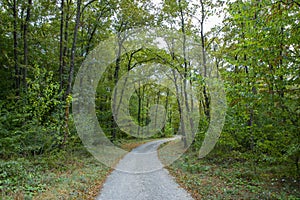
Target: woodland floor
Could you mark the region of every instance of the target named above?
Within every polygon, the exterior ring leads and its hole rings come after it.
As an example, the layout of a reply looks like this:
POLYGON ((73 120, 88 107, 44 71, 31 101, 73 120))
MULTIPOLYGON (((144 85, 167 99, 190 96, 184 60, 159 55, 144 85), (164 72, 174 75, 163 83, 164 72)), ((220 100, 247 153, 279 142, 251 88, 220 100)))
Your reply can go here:
MULTIPOLYGON (((197 159, 197 151, 190 149, 180 157, 180 158, 167 168, 171 175, 175 177, 179 185, 187 190, 191 194, 194 199, 300 199, 300 179, 298 175, 292 176, 290 172, 294 170, 293 165, 285 163, 277 164, 269 164, 259 163, 255 164, 250 160, 244 160, 233 154, 223 154, 215 150, 205 158, 201 160, 197 159)), ((17 158, 13 160, 0 160, 0 199, 17 199, 19 200, 28 199, 94 199, 98 194, 107 176, 111 173, 111 169, 99 163, 83 149, 57 152, 47 156, 38 156, 26 159, 22 158, 17 158)), ((120 143, 121 147, 129 151, 134 148, 146 142, 133 140, 120 143)))
POLYGON ((300 199, 300 179, 298 175, 291 176, 291 171, 295 171, 294 166, 290 164, 272 164, 260 163, 253 164, 253 162, 241 159, 233 153, 231 154, 223 154, 215 150, 209 154, 205 159, 197 159, 197 151, 190 149, 171 165, 166 167, 173 176, 176 177, 177 182, 191 194, 195 200, 206 199, 278 199, 300 199))

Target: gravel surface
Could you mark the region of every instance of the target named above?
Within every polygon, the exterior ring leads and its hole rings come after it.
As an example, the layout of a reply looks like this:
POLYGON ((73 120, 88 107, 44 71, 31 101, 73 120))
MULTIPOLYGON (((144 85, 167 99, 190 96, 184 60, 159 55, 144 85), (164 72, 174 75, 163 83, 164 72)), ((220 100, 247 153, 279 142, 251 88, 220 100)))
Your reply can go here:
POLYGON ((99 200, 194 200, 191 196, 175 182, 173 177, 171 177, 166 169, 164 169, 162 164, 159 160, 157 154, 157 149, 159 145, 167 141, 167 139, 150 142, 142 145, 136 148, 126 155, 119 163, 116 168, 108 177, 99 195, 96 199, 99 200))

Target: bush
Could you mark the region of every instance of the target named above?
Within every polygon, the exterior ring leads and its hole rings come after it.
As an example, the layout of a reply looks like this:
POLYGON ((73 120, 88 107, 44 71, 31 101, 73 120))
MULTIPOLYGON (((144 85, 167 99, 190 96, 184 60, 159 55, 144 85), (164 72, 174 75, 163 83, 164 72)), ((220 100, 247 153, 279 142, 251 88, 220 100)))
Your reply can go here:
POLYGON ((50 151, 60 144, 62 140, 61 130, 64 122, 63 118, 64 114, 64 104, 61 100, 62 97, 59 91, 59 84, 54 81, 53 72, 47 70, 43 68, 38 68, 37 66, 32 69, 34 79, 27 79, 28 85, 26 93, 21 94, 22 98, 15 98, 11 101, 0 102, 0 157, 5 159, 16 156, 23 155, 27 156, 39 154, 50 151))

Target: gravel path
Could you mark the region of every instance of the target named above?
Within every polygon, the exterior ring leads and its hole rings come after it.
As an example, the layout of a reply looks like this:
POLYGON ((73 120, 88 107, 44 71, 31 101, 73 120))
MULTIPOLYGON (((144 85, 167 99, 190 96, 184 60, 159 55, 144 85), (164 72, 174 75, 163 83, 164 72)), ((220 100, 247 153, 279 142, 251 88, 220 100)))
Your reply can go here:
POLYGON ((173 177, 170 176, 167 170, 163 168, 163 166, 159 160, 157 154, 157 149, 159 145, 167 141, 166 139, 146 143, 136 148, 126 155, 119 163, 116 168, 108 177, 99 195, 96 199, 99 200, 193 200, 191 196, 174 181, 173 177))

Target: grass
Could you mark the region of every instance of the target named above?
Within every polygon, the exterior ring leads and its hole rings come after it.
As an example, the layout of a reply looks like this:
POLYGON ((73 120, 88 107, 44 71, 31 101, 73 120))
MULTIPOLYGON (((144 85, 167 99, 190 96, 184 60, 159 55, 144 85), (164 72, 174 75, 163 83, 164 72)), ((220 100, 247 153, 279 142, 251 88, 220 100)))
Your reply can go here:
POLYGON ((190 149, 185 153, 180 158, 167 168, 181 186, 191 193, 194 199, 273 199, 300 199, 300 179, 298 178, 289 176, 288 173, 279 173, 283 171, 287 171, 287 166, 281 165, 272 166, 265 164, 261 164, 253 166, 250 161, 242 160, 232 160, 217 152, 213 153, 201 160, 197 159, 197 152, 190 149))
POLYGON ((83 149, 72 152, 68 151, 58 151, 49 155, 36 156, 31 158, 19 158, 5 161, 1 161, 2 168, 1 171, 1 182, 2 184, 0 197, 3 199, 60 199, 93 199, 101 186, 103 181, 109 173, 110 169, 96 161, 90 154, 83 149))
MULTIPOLYGON (((11 200, 18 200, 61 199, 94 199, 99 193, 106 178, 111 173, 112 169, 100 163, 93 157, 82 147, 67 151, 55 151, 48 155, 44 155, 24 158, 21 157, 8 160, 0 160, 0 199, 11 200)), ((118 143, 119 146, 128 151, 146 142, 142 140, 133 139, 131 140, 123 140, 118 143)))
MULTIPOLYGON (((171 165, 167 167, 169 171, 176 179, 179 184, 191 193, 194 199, 296 199, 300 199, 300 179, 290 176, 288 165, 274 165, 260 164, 254 167, 249 160, 235 158, 234 153, 227 155, 214 151, 208 156, 202 160, 197 159, 197 152, 191 148, 171 165)), ((83 148, 79 148, 71 151, 56 151, 48 155, 38 156, 30 158, 17 158, 9 160, 0 160, 0 199, 8 200, 13 199, 23 200, 28 199, 93 199, 98 195, 103 183, 112 170, 97 161, 83 148)), ((134 139, 118 141, 118 145, 128 151, 142 144, 152 140, 143 140, 134 139)), ((177 145, 169 145, 169 148, 165 148, 165 152, 158 154, 168 162, 168 153, 172 152, 177 155, 175 150, 179 150, 177 145)), ((161 146, 160 150, 164 149, 166 144, 161 146)))

